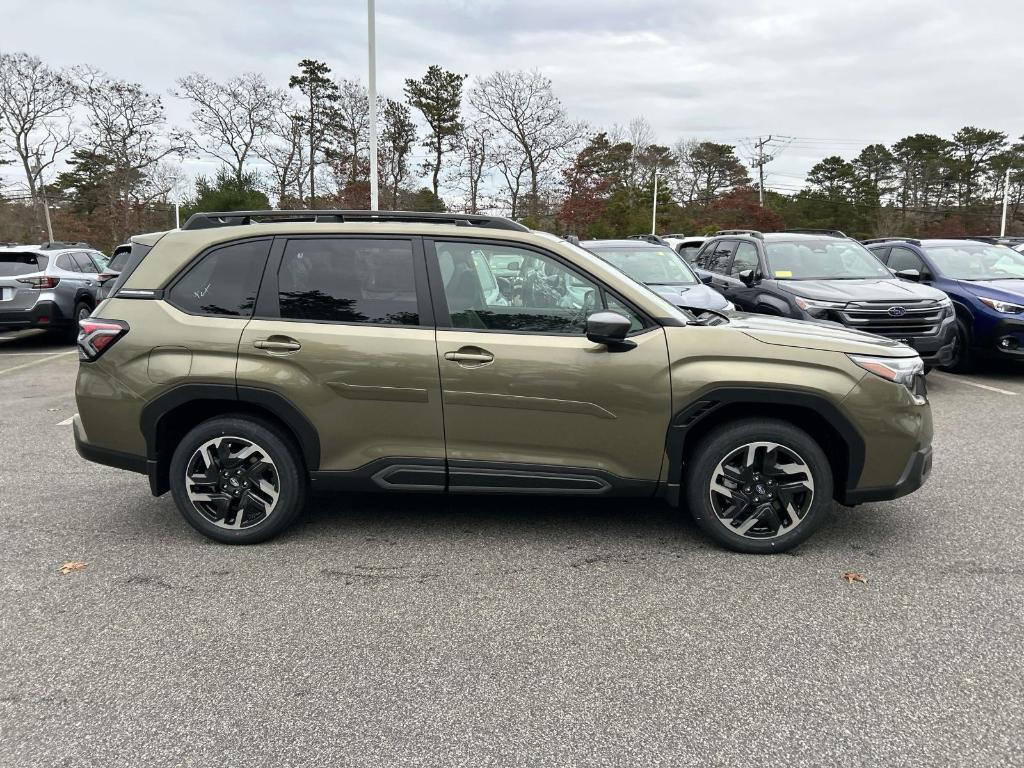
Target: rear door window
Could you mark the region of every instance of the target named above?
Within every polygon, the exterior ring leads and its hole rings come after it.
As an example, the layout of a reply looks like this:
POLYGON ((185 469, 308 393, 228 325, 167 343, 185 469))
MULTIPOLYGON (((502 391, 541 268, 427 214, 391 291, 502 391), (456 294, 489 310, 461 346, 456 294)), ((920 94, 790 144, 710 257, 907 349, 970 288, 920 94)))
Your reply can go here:
POLYGON ((736 245, 735 241, 724 240, 715 242, 709 245, 701 255, 701 268, 714 273, 722 275, 728 274, 729 266, 733 251, 736 245))
POLYGON ((892 248, 889 258, 888 263, 889 268, 897 272, 902 270, 913 269, 923 274, 926 270, 923 260, 915 253, 909 249, 897 246, 892 248))
POLYGON ((168 302, 188 314, 251 317, 269 251, 271 240, 265 239, 230 244, 213 249, 204 255, 173 285, 168 294, 168 302))
POLYGON ((0 254, 0 277, 11 277, 45 271, 48 261, 46 256, 30 253, 9 252, 0 254))
POLYGON ((416 287, 413 249, 411 240, 337 238, 290 239, 286 244, 278 274, 278 290, 279 312, 282 319, 364 324, 419 325, 420 317, 416 287))

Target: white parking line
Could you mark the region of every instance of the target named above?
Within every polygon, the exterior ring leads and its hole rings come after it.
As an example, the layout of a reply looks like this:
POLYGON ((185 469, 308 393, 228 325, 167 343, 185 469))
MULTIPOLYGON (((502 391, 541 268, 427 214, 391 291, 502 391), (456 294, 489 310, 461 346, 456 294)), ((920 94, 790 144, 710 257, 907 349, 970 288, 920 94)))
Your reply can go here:
POLYGON ((77 413, 62 421, 57 423, 56 426, 67 426, 72 424, 74 417, 77 413))
POLYGON ((57 358, 72 354, 77 354, 77 351, 69 351, 51 355, 42 359, 29 362, 16 366, 4 369, 0 369, 0 376, 20 370, 39 365, 57 358))
POLYGON ((1014 396, 1019 393, 969 380, 961 377, 942 374, 937 374, 933 373, 929 376, 934 376, 938 375, 943 381, 950 381, 1005 395, 1014 396))

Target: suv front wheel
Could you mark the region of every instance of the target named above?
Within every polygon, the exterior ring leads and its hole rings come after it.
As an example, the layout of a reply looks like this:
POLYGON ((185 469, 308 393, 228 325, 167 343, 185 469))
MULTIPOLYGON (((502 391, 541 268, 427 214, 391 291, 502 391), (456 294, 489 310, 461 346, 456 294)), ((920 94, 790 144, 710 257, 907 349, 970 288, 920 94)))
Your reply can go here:
POLYGON ((745 553, 769 553, 789 550, 805 540, 821 522, 832 503, 833 482, 831 468, 821 446, 806 433, 788 423, 776 420, 759 419, 734 422, 706 436, 695 449, 686 471, 686 492, 689 509, 697 525, 715 541, 728 548, 745 553))
POLYGON ((176 505, 188 523, 199 532, 221 543, 246 544, 262 542, 279 534, 295 520, 304 506, 306 490, 305 472, 298 458, 298 450, 289 439, 268 423, 245 416, 225 416, 205 421, 190 431, 177 446, 170 463, 170 486, 176 505))

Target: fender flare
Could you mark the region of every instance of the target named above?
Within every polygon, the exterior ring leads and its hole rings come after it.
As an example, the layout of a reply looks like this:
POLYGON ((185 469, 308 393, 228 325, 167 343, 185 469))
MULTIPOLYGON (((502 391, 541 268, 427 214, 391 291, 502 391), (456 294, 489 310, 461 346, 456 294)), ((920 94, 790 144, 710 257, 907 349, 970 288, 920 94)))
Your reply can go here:
POLYGON ((308 470, 313 471, 320 469, 320 442, 317 430, 300 409, 284 396, 276 392, 262 388, 224 384, 183 384, 170 389, 148 403, 140 413, 140 428, 146 442, 147 460, 158 461, 158 432, 160 423, 164 416, 176 408, 192 401, 224 401, 228 408, 234 401, 258 406, 266 410, 282 421, 292 432, 298 443, 308 470))
POLYGON ((863 438, 851 421, 831 402, 821 395, 805 391, 776 387, 719 387, 705 392, 698 399, 675 413, 669 425, 666 438, 666 451, 668 463, 667 494, 670 503, 677 505, 680 497, 684 467, 683 456, 687 446, 687 437, 697 425, 705 421, 724 406, 738 403, 794 406, 810 410, 822 418, 839 435, 846 447, 847 461, 845 489, 835 488, 837 497, 843 498, 858 485, 864 465, 866 449, 863 438))

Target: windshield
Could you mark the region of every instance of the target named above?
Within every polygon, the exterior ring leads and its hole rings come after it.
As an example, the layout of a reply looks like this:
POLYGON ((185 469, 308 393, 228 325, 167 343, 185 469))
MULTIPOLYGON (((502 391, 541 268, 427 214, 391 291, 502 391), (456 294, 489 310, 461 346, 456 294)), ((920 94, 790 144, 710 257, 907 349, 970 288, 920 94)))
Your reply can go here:
POLYGON ((699 282, 694 274, 675 252, 666 247, 652 247, 638 248, 593 246, 590 249, 601 258, 616 267, 636 281, 649 285, 693 285, 699 282))
POLYGON ((856 242, 834 238, 823 238, 784 242, 773 241, 765 243, 769 267, 773 278, 787 280, 822 280, 892 278, 892 274, 873 254, 856 242))
POLYGON ((957 244, 945 246, 926 246, 925 251, 935 263, 941 273, 952 279, 963 280, 1024 279, 1024 256, 1005 246, 994 246, 979 244, 957 244))

